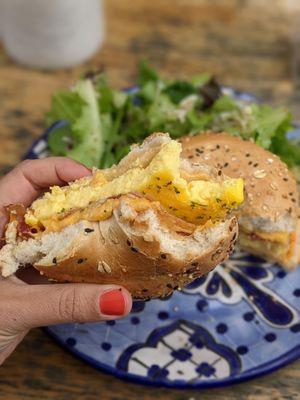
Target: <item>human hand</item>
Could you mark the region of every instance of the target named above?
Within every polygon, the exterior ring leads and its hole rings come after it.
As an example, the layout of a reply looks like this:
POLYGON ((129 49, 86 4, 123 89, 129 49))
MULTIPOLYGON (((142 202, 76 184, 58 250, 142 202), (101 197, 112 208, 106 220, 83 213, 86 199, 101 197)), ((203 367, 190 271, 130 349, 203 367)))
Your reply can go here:
MULTIPOLYGON (((115 319, 127 315, 130 311, 132 303, 131 296, 126 289, 116 285, 70 284, 39 284, 33 271, 28 271, 25 280, 35 284, 29 285, 15 276, 4 279, 0 275, 0 365, 12 352, 31 328, 59 323, 88 322, 115 319)), ((3 234, 3 230, 7 220, 4 206, 11 204, 21 203, 27 206, 46 189, 53 185, 62 185, 68 182, 90 174, 89 170, 82 165, 67 158, 54 157, 41 160, 28 160, 21 163, 4 177, 0 181, 0 238, 3 234)))

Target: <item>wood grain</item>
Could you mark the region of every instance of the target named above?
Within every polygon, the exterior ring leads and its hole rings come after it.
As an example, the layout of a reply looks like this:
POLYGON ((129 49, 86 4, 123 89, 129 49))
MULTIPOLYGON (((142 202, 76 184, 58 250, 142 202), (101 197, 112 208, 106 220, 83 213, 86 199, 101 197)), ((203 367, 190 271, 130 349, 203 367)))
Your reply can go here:
POLYGON ((0 399, 7 400, 31 399, 42 400, 76 400, 80 399, 89 400, 122 400, 126 399, 135 400, 153 400, 154 396, 158 400, 222 400, 226 399, 241 400, 266 400, 299 399, 300 388, 299 377, 299 361, 268 376, 225 388, 202 390, 175 390, 147 387, 119 380, 111 376, 95 370, 74 357, 51 341, 42 330, 34 330, 27 337, 7 362, 5 366, 0 369, 0 399))
MULTIPOLYGON (((294 102, 293 89, 294 80, 292 67, 297 49, 294 30, 300 18, 299 5, 296 0, 177 0, 134 1, 126 0, 111 0, 106 2, 107 34, 104 46, 91 60, 76 68, 51 72, 28 69, 14 64, 0 46, 0 173, 4 173, 17 163, 35 138, 44 130, 44 114, 49 108, 51 94, 57 89, 70 86, 80 76, 88 71, 105 69, 113 86, 121 88, 135 83, 138 59, 146 58, 167 77, 183 77, 206 71, 215 73, 221 82, 253 93, 266 100, 279 104, 292 106, 299 118, 299 105, 294 102)), ((74 358, 56 345, 41 330, 33 330, 0 370, 0 399, 91 399, 112 400, 135 399, 152 400, 154 395, 158 399, 190 400, 207 399, 300 399, 300 361, 264 378, 222 389, 201 391, 181 391, 147 388, 118 380, 95 370, 74 358)))

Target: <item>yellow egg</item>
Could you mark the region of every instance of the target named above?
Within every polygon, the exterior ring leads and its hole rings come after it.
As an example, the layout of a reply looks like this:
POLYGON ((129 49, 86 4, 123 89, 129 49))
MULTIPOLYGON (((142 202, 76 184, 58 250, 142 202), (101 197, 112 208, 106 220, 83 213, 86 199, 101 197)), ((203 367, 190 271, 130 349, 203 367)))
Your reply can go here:
POLYGON ((96 171, 91 179, 84 179, 75 182, 66 187, 52 187, 51 191, 42 198, 35 201, 26 215, 25 220, 28 225, 33 226, 39 225, 46 227, 50 220, 56 217, 60 213, 81 208, 86 208, 90 203, 115 196, 136 192, 149 195, 155 200, 159 201, 168 212, 195 224, 205 224, 209 219, 213 222, 222 218, 231 210, 237 207, 243 200, 243 179, 228 179, 221 182, 198 180, 188 182, 180 175, 180 161, 181 145, 175 141, 170 141, 162 146, 160 150, 154 157, 146 168, 139 167, 139 162, 135 162, 132 167, 121 175, 111 180, 107 179, 106 171, 96 171))

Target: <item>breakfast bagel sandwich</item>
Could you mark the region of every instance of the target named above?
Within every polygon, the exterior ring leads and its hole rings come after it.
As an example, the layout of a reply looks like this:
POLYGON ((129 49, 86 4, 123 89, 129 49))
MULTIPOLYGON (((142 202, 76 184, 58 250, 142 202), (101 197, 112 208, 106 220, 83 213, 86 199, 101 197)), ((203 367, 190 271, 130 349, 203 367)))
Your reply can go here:
POLYGON ((245 201, 238 211, 239 229, 239 243, 240 247, 252 253, 290 268, 296 267, 300 261, 300 226, 297 184, 295 178, 286 165, 279 157, 250 141, 246 141, 226 133, 205 132, 192 137, 186 137, 181 140, 183 150, 182 155, 192 163, 205 163, 221 170, 224 174, 233 178, 243 178, 245 185, 245 201))
POLYGON ((19 204, 7 206, 9 220, 5 233, 6 244, 0 251, 0 271, 4 277, 12 276, 21 266, 32 265, 48 278, 59 282, 79 282, 123 285, 131 292, 134 298, 145 299, 167 295, 211 270, 231 253, 238 234, 237 219, 231 214, 243 201, 243 180, 239 178, 228 178, 219 171, 202 163, 193 163, 181 158, 181 143, 170 139, 168 134, 157 133, 150 136, 140 145, 134 145, 128 155, 121 160, 119 164, 104 170, 94 169, 91 175, 70 183, 63 187, 54 186, 28 208, 19 204))

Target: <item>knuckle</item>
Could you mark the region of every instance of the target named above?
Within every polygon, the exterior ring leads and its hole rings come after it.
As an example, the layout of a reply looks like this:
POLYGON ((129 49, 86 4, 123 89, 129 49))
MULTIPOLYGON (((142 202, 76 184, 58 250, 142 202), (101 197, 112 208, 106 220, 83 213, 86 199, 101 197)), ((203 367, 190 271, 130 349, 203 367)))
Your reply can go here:
POLYGON ((27 168, 27 167, 32 165, 32 164, 36 162, 34 160, 26 159, 22 161, 18 164, 18 168, 22 170, 22 169, 27 168))
POLYGON ((87 318, 89 311, 88 302, 79 290, 75 287, 65 289, 62 292, 59 299, 59 315, 62 320, 65 320, 77 322, 84 322, 87 318))
POLYGON ((75 288, 66 288, 60 293, 58 303, 58 314, 61 320, 74 320, 75 311, 75 307, 76 297, 75 288))

